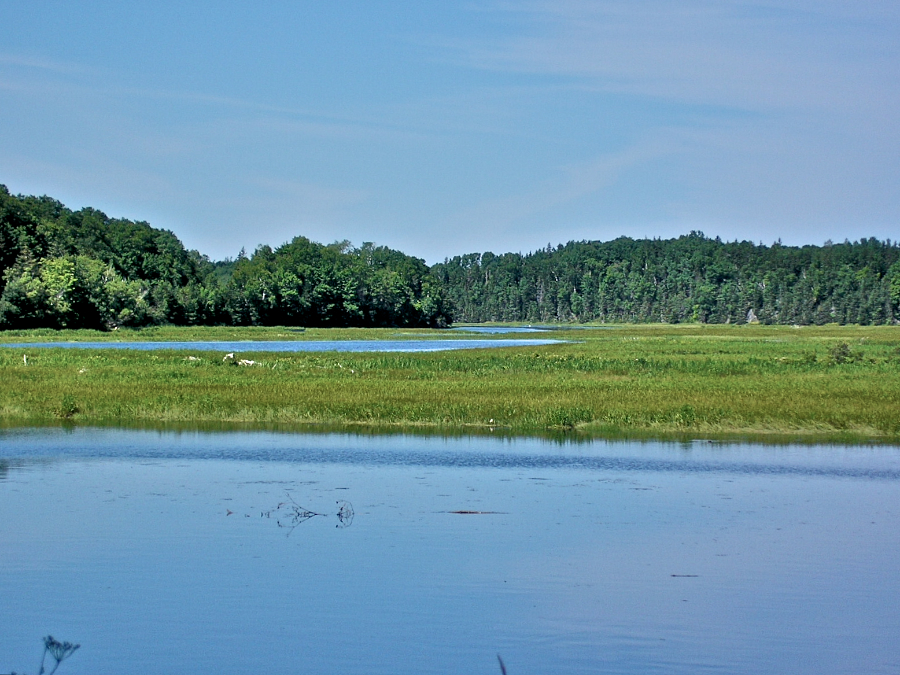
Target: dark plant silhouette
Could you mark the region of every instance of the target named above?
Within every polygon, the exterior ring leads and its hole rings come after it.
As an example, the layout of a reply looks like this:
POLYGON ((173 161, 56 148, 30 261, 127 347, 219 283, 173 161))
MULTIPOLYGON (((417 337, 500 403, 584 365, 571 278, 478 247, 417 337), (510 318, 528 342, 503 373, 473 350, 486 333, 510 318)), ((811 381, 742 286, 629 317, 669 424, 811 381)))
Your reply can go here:
MULTIPOLYGON (((76 650, 80 648, 80 644, 73 644, 69 642, 61 642, 49 635, 43 639, 44 644, 44 648, 41 659, 38 675, 52 675, 63 661, 73 654, 76 650), (48 654, 54 662, 51 669, 47 671, 45 666, 48 654)), ((23 675, 14 671, 9 675, 23 675)))
POLYGON ((44 638, 45 646, 40 665, 39 675, 44 675, 45 671, 45 662, 48 652, 55 662, 52 668, 47 675, 52 675, 58 668, 61 662, 73 654, 80 646, 80 644, 73 644, 69 642, 60 642, 49 635, 44 638))

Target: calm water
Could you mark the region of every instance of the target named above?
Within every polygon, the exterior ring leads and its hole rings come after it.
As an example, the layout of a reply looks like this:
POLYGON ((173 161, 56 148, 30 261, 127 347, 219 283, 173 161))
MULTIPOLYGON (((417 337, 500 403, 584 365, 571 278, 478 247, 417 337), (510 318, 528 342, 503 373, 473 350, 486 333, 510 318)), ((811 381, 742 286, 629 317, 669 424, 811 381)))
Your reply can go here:
POLYGON ((470 333, 493 334, 528 333, 537 333, 546 330, 552 330, 552 328, 548 328, 528 326, 458 326, 451 328, 451 330, 470 333))
POLYGON ((614 330, 615 326, 590 326, 563 324, 557 325, 502 326, 454 326, 451 330, 474 333, 491 334, 526 333, 537 333, 550 331, 594 330, 614 330))
POLYGON ((900 673, 900 448, 596 442, 561 444, 548 441, 247 433, 172 433, 79 429, 2 432, 0 445, 0 671, 36 672, 43 634, 83 644, 59 673, 274 673, 293 674, 500 673, 495 654, 501 653, 511 675, 558 673, 900 673))
POLYGON ((549 339, 464 339, 438 340, 380 340, 276 341, 245 341, 133 342, 78 342, 14 343, 0 344, 0 348, 4 347, 20 349, 41 348, 108 349, 125 349, 146 351, 171 349, 184 350, 239 352, 322 352, 327 351, 350 352, 419 352, 558 344, 565 341, 549 339))

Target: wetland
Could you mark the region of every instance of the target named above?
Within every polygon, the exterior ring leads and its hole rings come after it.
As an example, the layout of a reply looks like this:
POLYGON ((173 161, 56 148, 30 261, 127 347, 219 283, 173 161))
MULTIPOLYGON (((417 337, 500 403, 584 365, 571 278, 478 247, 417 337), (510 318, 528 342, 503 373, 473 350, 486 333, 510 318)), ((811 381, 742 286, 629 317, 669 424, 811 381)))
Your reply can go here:
POLYGON ((829 441, 897 443, 900 433, 900 327, 715 325, 603 326, 519 333, 514 344, 505 332, 375 329, 309 329, 298 333, 286 328, 162 328, 104 333, 93 331, 8 331, 0 335, 0 418, 5 426, 69 424, 143 426, 231 424, 241 428, 301 429, 326 425, 380 427, 445 433, 499 430, 510 434, 538 435, 558 431, 596 438, 620 434, 706 438, 775 436, 829 441), (154 349, 105 349, 138 341, 154 349), (409 351, 345 351, 362 347, 409 351), (81 349, 66 348, 61 342, 79 342, 81 349), (444 349, 475 344, 481 349, 444 349), (324 340, 335 349, 318 351, 324 340), (279 351, 288 347, 315 351, 279 351))
POLYGON ((499 673, 498 654, 510 673, 886 673, 900 670, 899 630, 900 478, 900 340, 897 327, 689 326, 477 327, 452 330, 237 328, 157 328, 138 331, 10 331, 0 334, 0 598, 0 673, 26 668, 36 659, 41 636, 48 634, 83 645, 60 667, 63 673, 253 672, 330 674, 499 673), (367 343, 407 351, 346 351, 367 343), (336 349, 306 351, 325 341, 336 349))

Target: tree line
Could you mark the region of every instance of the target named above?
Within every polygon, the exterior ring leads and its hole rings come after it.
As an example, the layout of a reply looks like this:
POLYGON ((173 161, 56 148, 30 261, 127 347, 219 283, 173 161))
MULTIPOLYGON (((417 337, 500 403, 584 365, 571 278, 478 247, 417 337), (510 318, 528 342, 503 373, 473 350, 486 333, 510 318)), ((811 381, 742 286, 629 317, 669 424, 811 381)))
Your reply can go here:
POLYGON ((324 245, 299 237, 276 249, 261 245, 250 257, 242 252, 237 259, 218 262, 185 247, 172 232, 151 227, 148 223, 112 218, 95 209, 70 210, 53 198, 12 195, 0 184, 0 328, 84 328, 107 329, 163 324, 196 325, 410 326, 443 327, 451 321, 442 296, 423 260, 369 242, 356 249, 346 242, 324 245))
POLYGON ((252 254, 217 262, 186 248, 174 234, 142 222, 111 218, 93 208, 72 211, 53 198, 14 195, 0 184, 0 328, 109 328, 163 324, 196 325, 410 326, 442 327, 454 322, 512 321, 527 322, 676 322, 821 324, 826 323, 884 324, 900 321, 900 245, 875 239, 802 247, 719 241, 696 232, 674 239, 591 241, 574 242, 529 253, 476 253, 453 257, 429 268, 423 260, 370 242, 356 248, 347 241, 324 245, 300 236, 277 248, 261 245, 252 254))
POLYGON ((635 240, 625 237, 608 242, 582 241, 547 248, 528 254, 470 254, 446 260, 431 270, 445 292, 454 320, 469 322, 498 321, 550 322, 679 322, 814 324, 882 324, 900 321, 900 245, 871 238, 853 242, 798 247, 737 242, 728 243, 694 232, 676 239, 635 240))

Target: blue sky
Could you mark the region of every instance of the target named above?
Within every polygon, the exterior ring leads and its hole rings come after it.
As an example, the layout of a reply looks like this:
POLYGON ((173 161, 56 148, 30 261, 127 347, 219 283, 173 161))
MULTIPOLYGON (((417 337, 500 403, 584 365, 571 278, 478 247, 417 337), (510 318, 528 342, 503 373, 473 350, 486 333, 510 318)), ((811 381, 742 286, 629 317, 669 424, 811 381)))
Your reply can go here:
POLYGON ((900 240, 900 4, 892 2, 698 0, 413 2, 62 2, 0 0, 0 179, 13 193, 48 194, 75 208, 86 206, 172 230, 189 246, 218 259, 301 235, 320 241, 373 241, 433 261, 472 251, 524 251, 575 239, 676 236, 697 229, 724 238, 802 244, 873 236, 900 240))

